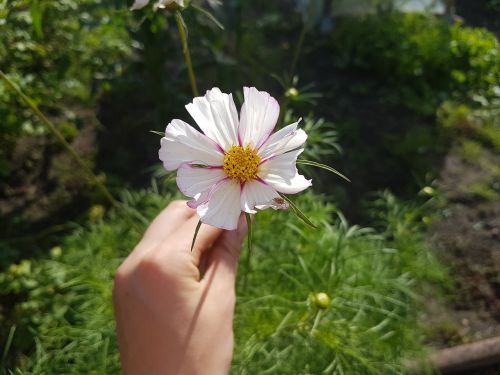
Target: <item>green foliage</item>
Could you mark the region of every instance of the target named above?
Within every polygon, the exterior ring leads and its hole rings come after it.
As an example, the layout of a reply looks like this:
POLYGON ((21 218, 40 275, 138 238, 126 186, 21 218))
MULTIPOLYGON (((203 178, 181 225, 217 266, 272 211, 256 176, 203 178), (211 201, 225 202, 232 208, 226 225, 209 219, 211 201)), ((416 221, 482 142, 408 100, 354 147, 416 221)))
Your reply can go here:
POLYGON ((16 329, 10 357, 15 359, 20 369, 18 373, 29 374, 76 374, 119 373, 119 368, 111 300, 111 290, 114 273, 121 261, 135 245, 147 225, 146 221, 139 221, 139 227, 130 223, 129 215, 122 211, 133 212, 137 217, 143 212, 151 217, 172 198, 167 190, 159 191, 154 189, 137 194, 124 192, 122 199, 125 203, 123 209, 109 212, 105 222, 92 212, 95 222, 87 227, 79 226, 55 248, 51 249, 49 257, 42 259, 23 260, 0 274, 0 300, 4 305, 8 300, 13 306, 7 313, 0 316, 2 330, 0 334, 1 342, 5 340, 5 330, 15 325, 16 329))
MULTIPOLYGON (((315 373, 325 370, 333 374, 399 374, 403 371, 402 358, 420 354, 419 331, 415 329, 416 305, 414 290, 423 282, 424 270, 429 270, 430 254, 422 245, 419 238, 411 240, 414 232, 410 224, 396 229, 387 224, 378 234, 372 229, 348 225, 344 218, 320 196, 306 193, 295 202, 320 229, 309 228, 288 212, 263 211, 256 216, 251 268, 241 268, 238 283, 238 300, 235 327, 236 347, 232 374, 272 373, 277 374, 315 373), (281 236, 275 235, 278 228, 281 236)), ((0 273, 0 300, 10 301, 14 308, 0 316, 2 329, 0 339, 4 342, 11 327, 16 327, 7 368, 15 369, 16 374, 48 374, 119 373, 119 366, 111 301, 111 290, 114 271, 140 237, 140 232, 146 224, 172 197, 168 189, 160 191, 155 186, 147 191, 123 194, 127 212, 141 213, 146 218, 138 230, 134 229, 121 210, 111 210, 103 221, 98 217, 88 226, 78 226, 54 248, 47 258, 24 260, 0 273)), ((392 207, 404 213, 407 208, 397 206, 395 202, 392 207)))
MULTIPOLYGON (((333 123, 329 122, 322 118, 316 119, 312 113, 303 119, 303 123, 298 125, 308 134, 307 146, 304 151, 302 157, 306 159, 320 161, 329 156, 337 156, 342 153, 342 149, 339 143, 337 132, 333 123)), ((288 124, 294 121, 290 113, 286 115, 284 122, 288 124)))
POLYGON ((498 182, 500 179, 500 167, 498 153, 498 148, 492 150, 485 146, 484 141, 488 142, 491 138, 486 138, 481 131, 478 138, 476 135, 476 140, 465 138, 460 140, 455 149, 455 153, 463 162, 474 166, 474 170, 476 174, 473 179, 465 179, 461 182, 461 186, 454 187, 464 195, 472 198, 494 202, 500 200, 500 186, 498 182))
POLYGON ((437 112, 438 120, 443 127, 448 129, 452 128, 459 129, 466 129, 469 125, 470 122, 471 108, 465 104, 461 103, 457 103, 449 101, 445 101, 440 107, 437 112))
POLYGON ((435 219, 434 214, 437 208, 443 207, 439 196, 436 196, 433 188, 428 186, 423 188, 421 192, 423 197, 405 201, 401 200, 388 191, 376 193, 367 206, 368 216, 372 219, 374 226, 384 232, 384 237, 394 248, 406 249, 400 253, 400 266, 403 272, 408 272, 418 280, 426 280, 419 286, 424 286, 428 283, 442 285, 450 289, 451 285, 447 277, 446 270, 434 255, 424 238, 425 227, 435 219))
POLYGON ((463 138, 472 138, 482 143, 486 147, 494 149, 492 150, 500 151, 500 98, 493 98, 492 100, 483 102, 480 106, 476 105, 472 106, 454 101, 445 101, 437 111, 438 123, 453 136, 460 136, 463 138))
POLYGON ((466 97, 473 94, 488 97, 496 95, 500 78, 500 50, 498 41, 494 35, 485 30, 464 27, 457 23, 453 25, 425 14, 389 14, 362 18, 352 18, 342 22, 332 35, 334 65, 341 69, 354 69, 360 71, 375 73, 384 86, 400 94, 393 99, 419 113, 432 114, 443 99, 455 96, 466 97))
MULTIPOLYGON (((79 1, 73 0, 45 1, 14 0, 0 2, 0 67, 38 105, 51 116, 65 123, 73 123, 75 119, 75 112, 61 106, 78 100, 80 106, 84 103, 93 103, 99 89, 105 88, 108 81, 122 72, 124 67, 123 58, 131 54, 128 35, 125 25, 127 19, 126 14, 117 14, 111 2, 102 0, 91 0, 79 1)), ((44 128, 5 85, 0 81, 0 160, 0 164, 4 163, 12 151, 17 137, 22 134, 37 134, 44 133, 44 128)), ((4 175, 9 173, 2 169, 4 175)))
MULTIPOLYGON (((421 354, 421 329, 416 325, 420 302, 417 293, 425 293, 428 282, 448 285, 446 272, 427 248, 422 233, 431 220, 432 201, 403 202, 387 192, 376 195, 366 211, 375 229, 349 225, 340 212, 323 197, 311 193, 292 199, 318 229, 309 228, 290 212, 262 211, 254 223, 253 255, 247 268, 240 269, 235 327, 236 347, 232 371, 236 374, 272 373, 404 374, 403 359, 421 354)), ((305 55, 321 50, 318 60, 325 61, 343 75, 357 78, 347 84, 351 93, 380 98, 381 104, 401 105, 420 115, 411 124, 401 120, 385 128, 371 119, 357 129, 348 120, 345 124, 360 147, 346 147, 357 164, 342 171, 359 183, 357 195, 369 189, 370 180, 389 173, 397 185, 405 185, 404 179, 426 176, 437 152, 443 152, 456 134, 474 137, 474 141, 463 142, 463 155, 475 161, 484 155, 483 145, 500 149, 499 48, 497 39, 485 30, 468 28, 425 15, 384 12, 381 16, 339 20, 327 41, 315 31, 312 19, 318 15, 310 9, 304 46, 305 55), (426 120, 437 112, 439 126, 426 120)), ((107 128, 100 150, 109 165, 117 164, 122 175, 129 179, 138 159, 157 146, 157 139, 146 130, 161 128, 169 118, 185 116, 182 105, 191 100, 176 33, 171 17, 159 12, 129 13, 123 1, 101 0, 0 0, 0 65, 42 109, 55 119, 67 139, 78 133, 74 102, 95 106, 98 93, 107 91, 100 103, 100 119, 107 128), (132 58, 131 46, 139 53, 132 58)), ((174 197, 171 188, 161 190, 155 187, 147 191, 123 193, 124 207, 106 213, 103 206, 94 206, 89 212, 87 225, 77 225, 41 258, 20 259, 0 272, 0 342, 4 350, 0 375, 10 369, 16 374, 46 374, 119 373, 119 366, 111 300, 112 274, 140 237, 149 220, 174 197), (138 219, 140 228, 133 227, 123 209, 138 219)), ((283 123, 295 122, 296 114, 309 113, 311 105, 322 104, 315 112, 323 114, 344 100, 344 92, 327 91, 322 81, 322 92, 312 92, 313 85, 298 86, 298 79, 287 74, 301 23, 299 14, 284 14, 281 3, 228 1, 213 11, 226 28, 223 34, 204 13, 185 11, 193 58, 201 90, 217 85, 229 92, 248 83, 271 92, 282 87, 283 123)), ((10 174, 7 159, 19 134, 45 134, 29 112, 0 83, 0 175, 10 174)), ((336 125, 308 114, 300 125, 309 134, 304 158, 320 162, 341 154, 336 125)), ((492 177, 468 187, 472 194, 487 199, 498 198, 497 166, 486 165, 492 177)), ((302 56, 297 71, 309 80, 323 79, 324 72, 302 56)), ((20 253, 12 244, 0 246, 0 254, 20 253)), ((386 9, 391 1, 376 1, 379 10, 386 9)), ((305 165, 307 176, 316 171, 305 165)), ((349 103, 357 110, 358 102, 349 103)))
MULTIPOLYGON (((349 226, 341 215, 332 223, 327 213, 334 209, 317 196, 310 194, 300 198, 301 205, 314 222, 322 223, 318 231, 298 225, 285 216, 267 212, 260 214, 255 223, 255 251, 252 260, 252 272, 247 275, 250 289, 241 296, 236 315, 237 341, 234 369, 237 374, 269 373, 284 374, 305 373, 360 374, 399 374, 404 372, 401 362, 403 356, 413 354, 418 347, 418 332, 405 326, 414 319, 414 295, 415 249, 403 247, 395 248, 384 240, 384 236, 368 228, 349 226), (276 242, 265 228, 287 228, 276 242)), ((422 245, 414 242, 416 248, 422 245)))

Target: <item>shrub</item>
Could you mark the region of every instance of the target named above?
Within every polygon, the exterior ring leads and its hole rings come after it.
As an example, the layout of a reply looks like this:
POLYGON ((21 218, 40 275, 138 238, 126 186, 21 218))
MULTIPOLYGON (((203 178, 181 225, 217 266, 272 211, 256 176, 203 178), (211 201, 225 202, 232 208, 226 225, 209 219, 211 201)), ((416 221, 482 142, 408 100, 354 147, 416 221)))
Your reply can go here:
MULTIPOLYGON (((127 19, 123 14, 117 17, 109 1, 93 0, 78 1, 74 0, 46 1, 13 0, 0 2, 0 27, 2 35, 0 42, 0 67, 13 80, 46 112, 52 117, 56 117, 61 123, 74 123, 76 117, 70 106, 63 109, 62 105, 77 101, 80 107, 85 103, 94 103, 97 92, 103 85, 123 70, 123 57, 130 54, 128 35, 125 25, 127 19)), ((0 86, 0 168, 1 174, 8 175, 9 171, 6 160, 12 151, 17 137, 22 134, 39 134, 45 131, 32 114, 1 81, 0 86)))
POLYGON ((486 30, 464 27, 458 23, 451 25, 445 21, 428 15, 407 13, 409 14, 394 14, 347 19, 341 22, 331 37, 333 49, 332 57, 334 65, 339 68, 374 73, 383 82, 383 87, 395 90, 401 95, 401 103, 422 114, 433 114, 442 100, 456 96, 461 97, 480 94, 489 97, 495 95, 500 77, 500 49, 496 37, 486 30))

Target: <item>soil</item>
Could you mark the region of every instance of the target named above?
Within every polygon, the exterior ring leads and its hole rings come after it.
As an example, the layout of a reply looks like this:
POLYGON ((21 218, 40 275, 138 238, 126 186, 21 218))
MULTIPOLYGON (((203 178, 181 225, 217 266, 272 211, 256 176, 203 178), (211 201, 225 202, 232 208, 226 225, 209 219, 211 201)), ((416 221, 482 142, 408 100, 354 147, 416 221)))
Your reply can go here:
MULTIPOLYGON (((26 136, 18 139, 10 161, 13 171, 6 180, 0 182, 0 240, 3 246, 0 250, 0 266, 8 264, 10 256, 16 256, 16 252, 22 251, 24 256, 33 255, 45 245, 44 240, 51 235, 63 230, 68 223, 68 218, 77 218, 89 205, 89 187, 87 177, 83 175, 73 158, 51 136, 26 136), (9 244, 15 245, 10 248, 9 244)), ((97 124, 92 111, 86 110, 75 110, 84 125, 70 141, 71 145, 82 158, 91 164, 96 153, 95 132, 97 124)))
MULTIPOLYGON (((438 349, 500 335, 500 175, 497 170, 500 165, 500 154, 484 149, 485 154, 476 159, 463 156, 457 146, 445 144, 435 149, 423 149, 417 143, 413 155, 406 160, 394 151, 396 144, 419 138, 412 129, 423 130, 435 138, 437 146, 445 139, 431 132, 435 127, 435 119, 414 116, 400 108, 391 110, 386 103, 378 103, 375 95, 354 97, 342 88, 342 79, 352 82, 363 81, 363 77, 353 78, 339 76, 330 84, 331 92, 342 92, 344 95, 334 95, 326 101, 335 102, 335 112, 327 111, 324 116, 341 126, 337 128, 343 137, 340 144, 347 150, 358 150, 357 161, 361 159, 359 149, 368 157, 357 171, 347 153, 339 160, 332 161, 334 165, 357 176, 362 183, 358 185, 354 179, 342 205, 344 210, 350 213, 350 221, 363 223, 362 210, 358 202, 364 198, 367 190, 388 188, 399 196, 410 196, 415 194, 415 176, 408 171, 427 170, 438 176, 435 186, 446 201, 440 219, 429 226, 427 236, 445 264, 449 266, 454 285, 449 300, 427 299, 427 314, 422 317, 428 327, 428 343, 431 348, 438 349), (473 188, 482 185, 493 186, 493 196, 486 196, 473 188), (396 139, 384 139, 384 134, 395 134, 396 139), (497 166, 494 174, 489 166, 497 166), (415 160, 421 161, 418 165, 412 164, 415 160), (387 169, 380 171, 380 165, 387 169), (344 122, 346 129, 340 128, 344 122), (394 164, 396 168, 386 168, 394 164), (371 177, 362 174, 371 173, 371 177)), ((460 16, 466 25, 486 28, 500 36, 500 6, 488 0, 468 1, 456 0, 456 14, 460 16)), ((485 368, 466 371, 460 375, 500 375, 500 364, 485 368)))
MULTIPOLYGON (((440 220, 429 227, 428 236, 444 261, 448 264, 455 283, 452 299, 444 304, 434 301, 428 303, 428 312, 425 318, 434 333, 430 341, 431 346, 438 348, 479 340, 500 335, 500 199, 484 199, 471 192, 470 186, 488 182, 491 177, 491 171, 485 170, 485 165, 500 165, 500 156, 485 149, 483 156, 489 163, 472 162, 457 154, 456 149, 446 156, 437 184, 438 188, 448 200, 440 220)), ((460 373, 477 375, 496 374, 500 373, 500 367, 496 366, 490 368, 460 373)))

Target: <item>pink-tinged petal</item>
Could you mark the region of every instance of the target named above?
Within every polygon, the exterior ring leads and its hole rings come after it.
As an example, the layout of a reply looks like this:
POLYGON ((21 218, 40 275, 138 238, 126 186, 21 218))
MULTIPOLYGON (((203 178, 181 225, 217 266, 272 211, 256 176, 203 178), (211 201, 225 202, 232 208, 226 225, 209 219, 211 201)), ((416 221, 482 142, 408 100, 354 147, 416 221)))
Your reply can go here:
POLYGON ((308 180, 303 176, 298 173, 296 166, 296 159, 303 149, 292 151, 271 158, 262 163, 259 167, 259 171, 258 175, 261 179, 279 192, 287 194, 295 194, 306 189, 307 188, 312 185, 311 180, 308 180))
POLYGON ((207 136, 216 142, 226 151, 232 146, 238 144, 237 132, 238 126, 238 115, 234 101, 231 94, 222 93, 217 87, 207 91, 205 96, 194 98, 193 102, 185 107, 203 132, 207 136))
POLYGON ((275 209, 286 209, 288 206, 279 195, 276 190, 262 181, 258 180, 252 180, 244 184, 241 193, 241 210, 250 213, 256 213, 256 209, 263 209, 271 207, 275 209))
POLYGON ((216 227, 228 230, 236 230, 238 221, 241 212, 240 201, 240 183, 230 179, 228 179, 223 181, 211 195, 210 199, 205 203, 197 207, 197 212, 202 222, 216 227))
POLYGON ((301 147, 303 146, 307 138, 307 134, 301 129, 297 129, 300 119, 298 121, 287 126, 286 126, 270 136, 260 148, 258 151, 259 156, 263 159, 276 155, 282 154, 301 147))
POLYGON ((213 166, 222 166, 224 156, 217 144, 209 138, 197 131, 185 122, 175 119, 166 128, 165 135, 161 140, 161 147, 159 151, 159 157, 163 162, 165 169, 170 170, 174 170, 184 163, 196 163, 213 166))
POLYGON ((240 119, 239 134, 241 145, 245 147, 249 145, 254 148, 259 148, 262 143, 267 139, 272 132, 278 120, 280 108, 278 102, 271 96, 267 92, 259 91, 254 87, 244 87, 244 102, 241 109, 240 119))
POLYGON ((268 203, 269 204, 255 206, 257 207, 256 208, 260 210, 265 209, 270 207, 274 209, 275 210, 287 210, 289 207, 289 203, 284 199, 280 197, 278 198, 274 198, 273 201, 268 203))
POLYGON ((278 174, 286 178, 292 178, 297 172, 296 161, 298 156, 302 153, 304 149, 297 149, 292 151, 272 157, 264 161, 260 164, 258 172, 258 176, 263 179, 268 174, 278 174))
POLYGON ((202 168, 190 165, 191 164, 183 164, 178 168, 176 181, 178 186, 182 193, 189 197, 193 197, 206 191, 209 190, 227 177, 222 168, 202 168))
POLYGON ((217 183, 206 190, 202 192, 195 195, 192 200, 188 201, 187 204, 190 207, 194 209, 198 208, 198 206, 202 205, 208 202, 211 198, 214 193, 218 189, 220 185, 226 183, 229 178, 226 177, 218 182, 217 183))
POLYGON ((131 10, 137 10, 141 9, 147 5, 149 1, 150 0, 135 0, 133 4, 130 9, 131 10))

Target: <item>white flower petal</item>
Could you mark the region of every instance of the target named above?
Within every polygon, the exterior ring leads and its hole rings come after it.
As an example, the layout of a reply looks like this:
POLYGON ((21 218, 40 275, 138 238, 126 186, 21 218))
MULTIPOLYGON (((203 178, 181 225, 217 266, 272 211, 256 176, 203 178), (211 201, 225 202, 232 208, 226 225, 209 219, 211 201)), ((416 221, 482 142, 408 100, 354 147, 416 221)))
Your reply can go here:
POLYGON ((243 185, 241 193, 241 210, 250 213, 256 213, 256 209, 263 209, 271 207, 275 209, 286 209, 288 207, 275 189, 268 185, 264 182, 259 180, 252 180, 243 185))
POLYGON ((141 9, 147 5, 149 1, 150 0, 135 0, 133 5, 131 6, 130 10, 136 10, 141 9))
POLYGON ((240 203, 240 183, 230 179, 228 179, 221 183, 211 195, 209 200, 205 203, 197 207, 197 212, 202 222, 216 227, 228 230, 232 230, 236 229, 241 210, 240 203))
POLYGON ((275 133, 271 135, 258 151, 259 156, 263 159, 276 155, 282 154, 298 148, 302 147, 307 138, 307 134, 301 129, 296 129, 301 120, 299 119, 298 121, 284 127, 275 133))
POLYGON ((182 193, 189 197, 193 197, 206 191, 209 190, 222 180, 227 177, 222 168, 202 168, 193 166, 189 164, 183 164, 178 168, 176 181, 178 186, 182 193))
POLYGON ((269 137, 277 122, 280 110, 278 102, 271 96, 267 92, 259 91, 254 87, 244 87, 244 102, 241 109, 240 119, 239 134, 241 145, 245 147, 249 145, 257 149, 269 137))
POLYGON ((159 157, 163 162, 165 169, 170 170, 176 170, 181 164, 188 163, 196 163, 214 166, 222 166, 224 156, 218 145, 210 139, 196 130, 186 123, 180 120, 174 119, 166 128, 165 135, 161 140, 161 147, 159 151, 159 157))
POLYGON ((259 171, 258 176, 264 181, 279 192, 287 194, 294 194, 304 190, 312 184, 311 180, 308 180, 303 176, 298 173, 296 166, 296 159, 303 149, 295 150, 287 153, 272 157, 264 162, 259 167, 259 171))
POLYGON ((285 178, 292 178, 297 173, 296 162, 298 156, 302 153, 304 149, 297 149, 292 151, 269 158, 260 164, 258 172, 258 176, 262 178, 268 174, 277 174, 281 175, 285 178))
POLYGON ((270 185, 278 191, 285 194, 295 194, 300 192, 306 189, 312 185, 311 180, 307 180, 303 175, 296 173, 294 177, 290 178, 283 178, 282 176, 274 174, 269 174, 264 181, 270 185))
POLYGON ((202 192, 195 195, 192 200, 188 201, 187 204, 190 207, 194 209, 198 208, 199 206, 207 203, 211 198, 214 193, 218 189, 220 185, 226 183, 229 178, 228 179, 227 177, 223 179, 217 182, 217 183, 206 190, 202 192))
POLYGON ((289 203, 284 199, 280 197, 281 198, 274 198, 273 201, 268 203, 268 204, 254 206, 259 210, 262 210, 270 207, 274 209, 275 210, 287 210, 289 207, 289 203))
POLYGON ((232 146, 238 144, 237 132, 238 126, 238 114, 231 94, 222 93, 218 87, 208 91, 205 96, 194 98, 193 102, 185 107, 203 132, 210 138, 216 142, 226 151, 232 146))

